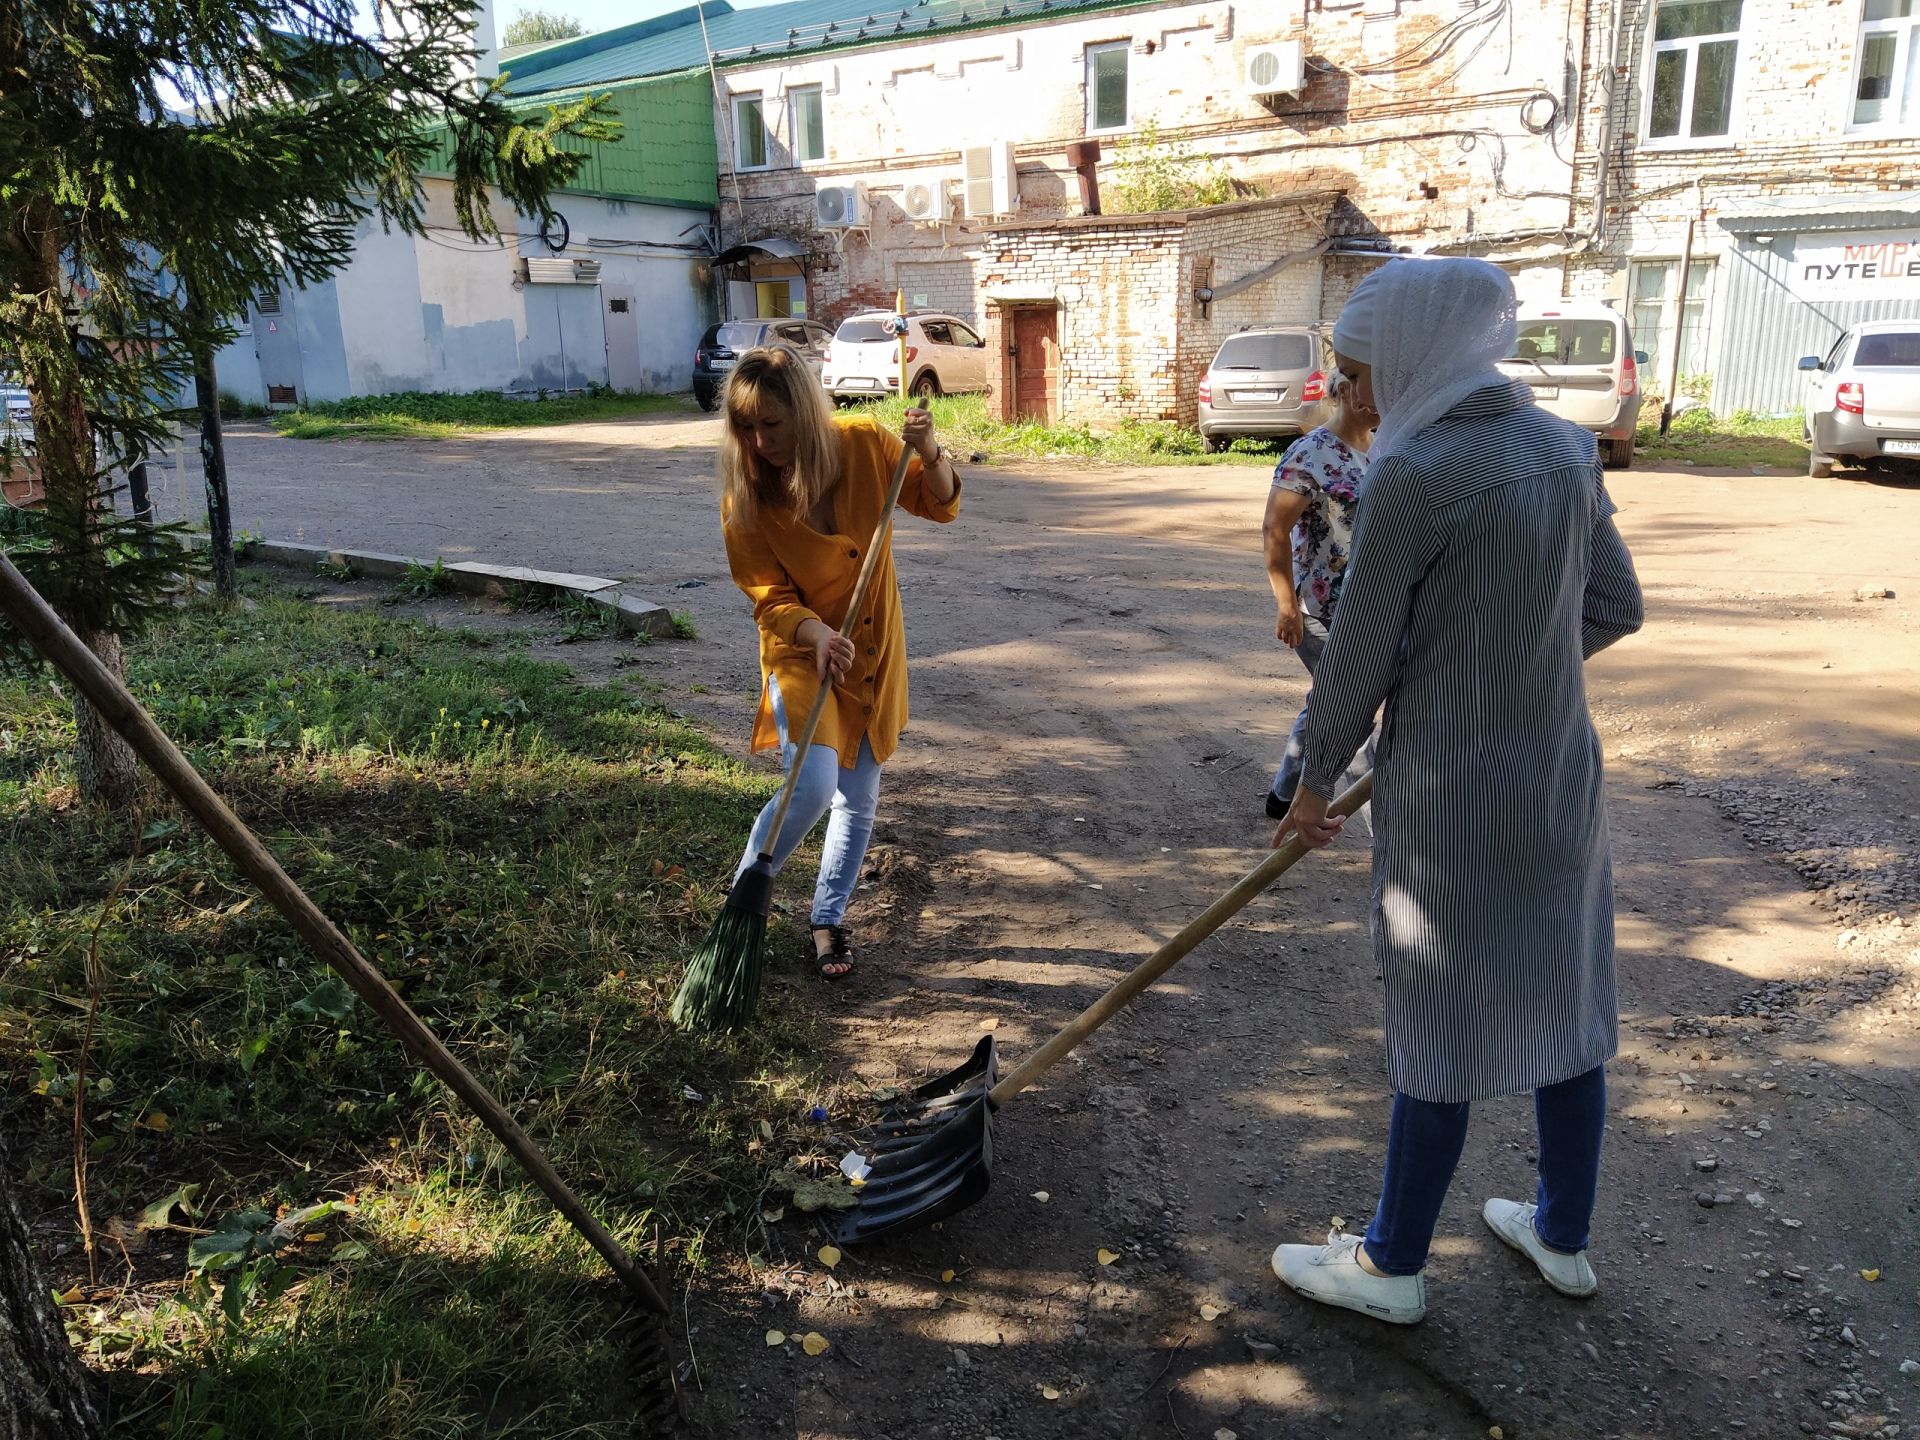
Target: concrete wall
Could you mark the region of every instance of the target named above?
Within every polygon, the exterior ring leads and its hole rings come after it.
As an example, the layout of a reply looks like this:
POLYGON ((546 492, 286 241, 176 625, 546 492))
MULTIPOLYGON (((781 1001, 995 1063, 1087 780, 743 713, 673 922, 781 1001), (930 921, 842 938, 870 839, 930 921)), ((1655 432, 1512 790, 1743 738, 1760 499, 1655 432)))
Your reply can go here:
MULTIPOLYGON (((830 322, 895 290, 903 265, 971 258, 990 223, 960 219, 944 225, 908 221, 899 205, 904 172, 959 177, 962 147, 1003 140, 1015 143, 1021 221, 1081 212, 1078 188, 1063 149, 1086 132, 1085 50, 1090 43, 1128 42, 1131 122, 1227 166, 1245 196, 1344 187, 1366 220, 1416 248, 1455 247, 1502 253, 1564 230, 1571 205, 1574 100, 1567 49, 1579 46, 1587 0, 1518 0, 1446 42, 1460 8, 1433 0, 1368 0, 1344 8, 1214 3, 1163 4, 815 57, 791 64, 729 63, 719 73, 726 94, 760 93, 771 132, 768 169, 734 172, 731 105, 716 113, 722 216, 729 240, 772 234, 804 239, 813 251, 814 313, 830 322), (1250 47, 1294 37, 1305 41, 1310 81, 1301 96, 1257 101, 1242 94, 1241 72, 1250 47), (855 182, 868 185, 870 226, 826 236, 811 226, 815 186, 855 182), (825 160, 793 161, 789 94, 810 84, 823 89, 825 160)), ((1117 178, 1114 136, 1103 136, 1102 186, 1110 197, 1117 178)))
MULTIPOLYGON (((704 266, 697 261, 708 213, 569 193, 554 200, 572 228, 565 255, 600 261, 599 285, 519 284, 515 257, 552 255, 532 223, 497 199, 492 210, 504 241, 476 246, 455 225, 450 181, 427 180, 426 235, 411 237, 366 221, 359 230, 353 260, 332 279, 303 290, 285 288, 286 322, 297 330, 303 396, 312 401, 413 390, 448 392, 497 389, 554 389, 609 383, 606 323, 628 323, 638 329, 638 389, 670 392, 690 385, 693 350, 713 308, 704 266), (604 290, 631 290, 637 302, 624 318, 605 314, 604 290)), ((222 385, 244 395, 260 393, 258 353, 246 341, 228 350, 222 385)))

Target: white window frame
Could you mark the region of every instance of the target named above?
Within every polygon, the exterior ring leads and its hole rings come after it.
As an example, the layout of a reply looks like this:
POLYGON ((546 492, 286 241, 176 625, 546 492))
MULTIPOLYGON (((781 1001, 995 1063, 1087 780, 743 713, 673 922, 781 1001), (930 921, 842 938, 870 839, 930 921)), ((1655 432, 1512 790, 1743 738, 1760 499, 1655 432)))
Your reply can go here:
POLYGON ((1909 118, 1861 122, 1855 120, 1861 71, 1865 57, 1867 40, 1873 35, 1892 34, 1897 38, 1893 67, 1894 90, 1886 104, 1898 111, 1908 70, 1913 64, 1914 51, 1920 44, 1920 6, 1909 16, 1870 21, 1865 18, 1865 0, 1861 0, 1861 22, 1856 32, 1855 61, 1847 97, 1846 129, 1849 133, 1875 135, 1920 133, 1920 71, 1915 71, 1917 93, 1904 96, 1909 118))
POLYGON ((1742 57, 1747 48, 1746 23, 1756 0, 1742 0, 1740 25, 1735 31, 1706 34, 1669 41, 1656 41, 1659 12, 1664 4, 1681 5, 1690 0, 1653 0, 1647 11, 1648 52, 1645 66, 1641 112, 1640 143, 1642 150, 1666 150, 1731 148, 1737 143, 1742 123, 1742 57), (1650 135, 1659 55, 1683 51, 1687 57, 1679 112, 1683 126, 1690 126, 1699 70, 1699 50, 1703 45, 1722 42, 1730 38, 1735 42, 1733 93, 1730 98, 1728 130, 1724 136, 1695 137, 1686 133, 1657 138, 1650 135))
MULTIPOLYGON (((1628 319, 1634 350, 1650 353, 1654 373, 1641 373, 1640 382, 1658 389, 1664 387, 1671 350, 1682 345, 1685 316, 1679 303, 1678 289, 1681 255, 1673 253, 1632 256, 1629 262, 1627 294, 1620 307, 1628 319), (1659 321, 1651 342, 1632 325, 1635 309, 1634 273, 1642 268, 1658 266, 1667 272, 1661 295, 1659 321)), ((1678 374, 1711 373, 1713 366, 1712 350, 1715 295, 1720 277, 1719 257, 1696 252, 1690 261, 1694 268, 1702 271, 1703 286, 1689 285, 1687 309, 1697 308, 1698 323, 1694 341, 1700 355, 1702 371, 1690 371, 1683 366, 1678 374)))
POLYGON ((824 104, 825 86, 816 83, 790 87, 786 92, 792 156, 796 164, 823 163, 827 157, 827 146, 824 104), (800 116, 800 98, 804 96, 812 96, 819 107, 821 148, 819 155, 806 155, 803 150, 803 133, 800 116))
POLYGON ((1087 44, 1084 51, 1085 124, 1083 133, 1090 135, 1123 133, 1130 129, 1133 97, 1130 54, 1132 46, 1128 39, 1087 44), (1125 82, 1126 89, 1123 119, 1119 125, 1101 126, 1097 124, 1098 94, 1096 67, 1097 56, 1118 53, 1127 59, 1125 82))
POLYGON ((736 172, 764 171, 772 167, 772 136, 767 127, 764 92, 755 91, 732 94, 730 111, 733 133, 733 159, 736 172), (747 163, 745 157, 744 138, 746 133, 741 120, 742 108, 750 104, 757 108, 762 155, 760 162, 756 164, 747 163))

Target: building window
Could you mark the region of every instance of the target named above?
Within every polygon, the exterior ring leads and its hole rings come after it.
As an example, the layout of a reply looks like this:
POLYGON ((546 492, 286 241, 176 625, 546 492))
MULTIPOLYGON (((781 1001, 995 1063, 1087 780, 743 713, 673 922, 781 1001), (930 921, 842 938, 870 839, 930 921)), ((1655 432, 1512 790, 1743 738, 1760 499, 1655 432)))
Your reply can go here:
POLYGON ((1920 102, 1915 99, 1920 87, 1920 5, 1914 0, 1865 0, 1858 42, 1858 70, 1851 124, 1856 127, 1907 126, 1920 121, 1920 102))
POLYGON ((1653 61, 1646 134, 1651 142, 1725 139, 1731 133, 1742 0, 1660 0, 1654 23, 1653 61))
POLYGON ((1713 275, 1712 260, 1696 260, 1691 263, 1684 316, 1676 317, 1679 264, 1677 260, 1636 261, 1631 267, 1629 281, 1630 306, 1628 318, 1634 347, 1649 356, 1642 368, 1642 382, 1658 389, 1664 387, 1678 319, 1681 376, 1708 374, 1706 319, 1713 275))
POLYGON ((1129 42, 1121 41, 1087 46, 1086 51, 1086 129, 1088 133, 1123 130, 1128 127, 1128 76, 1129 42))
POLYGON ((764 169, 768 164, 768 142, 762 95, 755 93, 735 96, 733 100, 733 113, 736 168, 741 170, 764 169))
POLYGON ((800 162, 819 161, 826 159, 822 87, 816 85, 789 89, 789 96, 794 156, 800 162))

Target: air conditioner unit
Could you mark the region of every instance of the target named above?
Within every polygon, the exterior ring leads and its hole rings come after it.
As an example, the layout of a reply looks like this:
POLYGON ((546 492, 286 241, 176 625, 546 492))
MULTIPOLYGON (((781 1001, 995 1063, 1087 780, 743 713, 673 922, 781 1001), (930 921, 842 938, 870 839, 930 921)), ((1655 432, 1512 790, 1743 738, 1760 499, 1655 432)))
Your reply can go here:
POLYGON ((601 266, 599 260, 564 257, 522 257, 518 263, 519 278, 529 284, 571 284, 592 285, 598 282, 601 266))
POLYGON ((864 182, 846 185, 821 186, 816 190, 814 219, 816 227, 822 229, 841 229, 861 227, 867 225, 867 198, 864 182))
POLYGON ((1250 99, 1299 94, 1305 87, 1305 65, 1304 42, 1295 39, 1250 47, 1245 56, 1243 67, 1243 91, 1250 99))
POLYGON ((984 145, 963 149, 964 211, 970 219, 1009 214, 1018 209, 1019 198, 1012 142, 997 141, 984 145))
POLYGON ((913 172, 897 178, 901 186, 900 208, 908 218, 917 222, 936 222, 948 219, 947 192, 948 176, 941 172, 913 172))

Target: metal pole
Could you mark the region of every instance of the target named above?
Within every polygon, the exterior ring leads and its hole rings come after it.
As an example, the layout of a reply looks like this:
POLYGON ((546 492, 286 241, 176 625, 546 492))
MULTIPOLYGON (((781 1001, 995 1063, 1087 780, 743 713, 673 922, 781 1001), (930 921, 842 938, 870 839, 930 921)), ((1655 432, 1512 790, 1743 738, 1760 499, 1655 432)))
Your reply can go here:
POLYGON ((1678 307, 1673 345, 1669 359, 1666 392, 1660 422, 1660 433, 1664 436, 1669 433, 1673 417, 1685 324, 1685 308, 1688 296, 1691 260, 1698 211, 1689 218, 1680 266, 1678 289, 1678 307))

